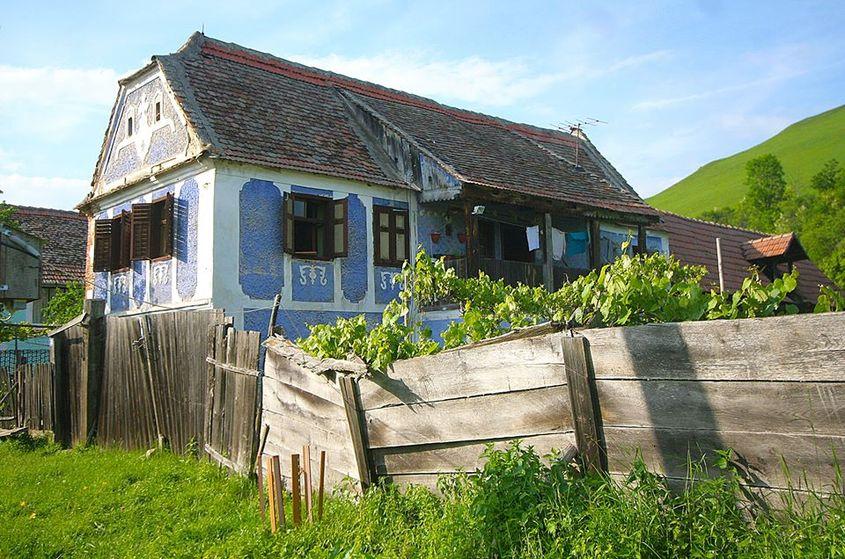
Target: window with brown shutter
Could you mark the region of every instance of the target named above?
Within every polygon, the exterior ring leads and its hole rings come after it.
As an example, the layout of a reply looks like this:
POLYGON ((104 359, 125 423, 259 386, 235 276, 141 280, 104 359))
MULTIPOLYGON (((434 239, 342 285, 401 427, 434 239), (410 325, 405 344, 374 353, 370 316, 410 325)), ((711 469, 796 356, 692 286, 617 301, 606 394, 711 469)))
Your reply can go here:
POLYGON ((148 203, 132 204, 131 252, 131 260, 145 260, 150 258, 151 217, 152 211, 152 204, 148 203))
POLYGON ((283 206, 284 249, 287 253, 304 258, 323 259, 348 256, 348 206, 347 199, 337 200, 297 193, 285 193, 283 206))
POLYGON ((95 221, 93 270, 97 272, 111 271, 111 255, 112 251, 111 247, 112 231, 112 219, 99 219, 95 221))
POLYGON ((374 261, 376 265, 399 267, 409 256, 409 212, 405 210, 381 206, 373 206, 373 213, 374 223, 373 227, 374 239, 374 261))
POLYGON ((112 256, 111 271, 118 271, 128 269, 130 265, 131 239, 131 213, 127 211, 122 211, 120 216, 112 220, 112 235, 111 242, 112 256))
POLYGON ((172 194, 168 194, 150 203, 133 204, 132 209, 131 242, 131 260, 140 260, 172 257, 173 253, 174 198, 172 194))

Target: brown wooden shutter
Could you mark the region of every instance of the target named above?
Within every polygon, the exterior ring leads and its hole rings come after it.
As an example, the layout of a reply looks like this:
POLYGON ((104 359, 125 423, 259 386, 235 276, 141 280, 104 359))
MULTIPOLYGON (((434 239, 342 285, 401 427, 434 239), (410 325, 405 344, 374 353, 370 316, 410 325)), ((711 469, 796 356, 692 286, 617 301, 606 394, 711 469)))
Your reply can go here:
POLYGON ((111 267, 111 258, 112 250, 111 246, 112 230, 112 219, 99 219, 95 221, 93 270, 97 272, 109 271, 111 267))
POLYGON ((333 201, 332 210, 331 228, 333 255, 335 257, 344 257, 348 256, 348 198, 333 201))
POLYGON ((151 230, 152 204, 148 203, 132 204, 131 249, 131 260, 145 260, 151 258, 151 230))
POLYGON ((282 217, 283 221, 284 252, 291 254, 294 254, 294 227, 293 210, 294 198, 293 194, 288 193, 284 193, 282 217))
POLYGON ((159 256, 165 257, 169 257, 173 255, 173 249, 174 245, 173 241, 174 233, 174 197, 172 193, 168 193, 162 202, 160 234, 160 245, 159 256))

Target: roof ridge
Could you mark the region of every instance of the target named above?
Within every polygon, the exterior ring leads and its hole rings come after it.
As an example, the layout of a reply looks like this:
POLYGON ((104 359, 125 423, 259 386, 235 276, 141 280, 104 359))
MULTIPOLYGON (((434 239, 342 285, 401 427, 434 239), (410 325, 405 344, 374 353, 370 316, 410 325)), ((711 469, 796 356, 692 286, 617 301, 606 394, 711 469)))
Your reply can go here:
POLYGON ((768 236, 768 233, 763 232, 748 228, 739 227, 734 225, 716 222, 688 216, 686 216, 665 210, 654 208, 660 213, 669 215, 683 219, 689 220, 705 224, 728 228, 743 232, 758 234, 764 236, 768 236))
POLYGON ((77 218, 81 220, 87 220, 86 216, 78 211, 53 208, 10 204, 15 210, 15 214, 19 213, 23 213, 27 215, 31 215, 58 216, 70 218, 77 218))
POLYGON ((578 140, 568 134, 555 130, 543 128, 532 124, 516 122, 479 112, 447 105, 426 97, 375 83, 291 61, 272 54, 254 50, 234 43, 225 42, 195 33, 187 43, 180 49, 180 53, 208 52, 208 54, 303 81, 326 87, 337 87, 361 94, 438 112, 472 124, 493 126, 554 142, 574 146, 578 140))

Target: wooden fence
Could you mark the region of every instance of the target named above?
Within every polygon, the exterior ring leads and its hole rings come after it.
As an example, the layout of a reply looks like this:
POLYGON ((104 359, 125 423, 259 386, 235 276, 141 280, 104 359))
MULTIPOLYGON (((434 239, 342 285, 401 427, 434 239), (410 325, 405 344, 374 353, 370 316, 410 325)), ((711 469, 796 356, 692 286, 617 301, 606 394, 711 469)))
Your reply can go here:
POLYGON ((219 324, 208 329, 208 347, 206 384, 207 388, 204 411, 204 449, 213 459, 235 471, 243 473, 251 472, 257 451, 261 398, 261 377, 258 368, 260 334, 254 331, 238 332, 230 324, 219 324))
POLYGON ((638 452, 651 468, 678 482, 686 478, 689 460, 699 461, 713 473, 714 450, 731 448, 746 485, 759 489, 812 488, 829 492, 836 477, 836 456, 845 456, 845 312, 757 319, 653 325, 581 331, 575 334, 535 330, 394 364, 388 373, 364 377, 359 363, 314 360, 278 337, 268 341, 263 417, 271 432, 267 454, 291 453, 304 443, 327 451, 336 474, 349 474, 365 485, 382 476, 399 483, 433 485, 439 474, 476 469, 485 443, 501 446, 518 437, 542 454, 554 448, 567 453, 577 448, 590 468, 606 470, 612 475, 625 475, 638 452))
POLYGON ((16 396, 16 425, 37 431, 52 431, 54 420, 54 371, 51 363, 22 365, 17 368, 15 384, 16 396))

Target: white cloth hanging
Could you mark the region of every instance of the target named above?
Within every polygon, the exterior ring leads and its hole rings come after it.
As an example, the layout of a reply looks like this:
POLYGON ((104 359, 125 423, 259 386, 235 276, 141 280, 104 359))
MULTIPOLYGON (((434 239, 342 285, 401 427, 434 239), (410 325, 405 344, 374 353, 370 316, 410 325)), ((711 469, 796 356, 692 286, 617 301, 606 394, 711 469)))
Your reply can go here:
POLYGON ((540 248, 539 226, 532 226, 526 228, 526 235, 527 239, 528 249, 530 251, 536 250, 540 248))

